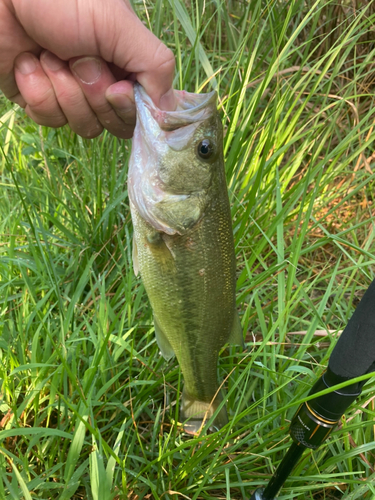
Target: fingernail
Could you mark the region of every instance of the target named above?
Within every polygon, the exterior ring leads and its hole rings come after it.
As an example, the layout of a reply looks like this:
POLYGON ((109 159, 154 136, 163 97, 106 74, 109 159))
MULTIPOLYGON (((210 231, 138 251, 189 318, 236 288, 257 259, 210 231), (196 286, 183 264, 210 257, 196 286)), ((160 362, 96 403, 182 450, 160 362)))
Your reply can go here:
POLYGON ((64 66, 64 62, 61 60, 56 56, 50 52, 46 51, 42 53, 41 58, 48 68, 53 71, 56 71, 60 69, 64 66))
POLYGON ((174 111, 176 108, 177 104, 175 95, 173 89, 171 89, 161 97, 159 103, 159 107, 161 110, 168 111, 174 111))
POLYGON ((80 59, 79 59, 72 64, 72 69, 74 72, 83 83, 89 84, 93 84, 98 80, 101 75, 101 62, 97 58, 91 57, 85 57, 80 59))
POLYGON ((25 53, 19 56, 16 60, 15 67, 24 75, 28 75, 32 73, 36 70, 37 66, 35 58, 31 54, 25 53))

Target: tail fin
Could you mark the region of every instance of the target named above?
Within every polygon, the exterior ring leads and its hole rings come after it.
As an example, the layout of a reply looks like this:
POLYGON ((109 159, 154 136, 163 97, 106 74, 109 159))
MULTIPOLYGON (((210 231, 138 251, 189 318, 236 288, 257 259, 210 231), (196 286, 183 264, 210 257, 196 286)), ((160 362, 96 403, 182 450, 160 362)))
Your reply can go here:
MULTIPOLYGON (((208 403, 197 399, 189 395, 184 388, 182 395, 180 410, 181 414, 181 419, 183 423, 184 431, 189 434, 198 434, 203 426, 213 415, 222 401, 223 399, 221 392, 218 393, 214 401, 208 403)), ((224 405, 217 414, 209 429, 211 432, 215 432, 225 425, 228 421, 226 408, 224 405)))

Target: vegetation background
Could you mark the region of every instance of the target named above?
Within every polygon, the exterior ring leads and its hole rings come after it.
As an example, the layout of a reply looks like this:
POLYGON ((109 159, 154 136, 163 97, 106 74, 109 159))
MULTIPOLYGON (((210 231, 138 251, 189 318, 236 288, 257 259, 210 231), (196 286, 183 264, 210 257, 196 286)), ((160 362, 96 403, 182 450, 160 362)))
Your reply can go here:
MULTIPOLYGON (((225 135, 224 146, 238 264, 237 302, 247 343, 244 353, 232 346, 222 349, 219 370, 227 394, 230 423, 219 432, 194 438, 184 435, 178 422, 178 400, 182 380, 176 361, 164 362, 155 343, 150 307, 140 279, 134 278, 131 261, 132 227, 129 214, 126 181, 131 141, 119 141, 105 133, 95 140, 85 141, 66 128, 55 130, 36 126, 17 108, 0 96, 0 428, 0 498, 19 499, 247 499, 256 487, 266 484, 289 446, 288 425, 298 405, 325 367, 336 340, 375 274, 374 239, 374 167, 375 1, 221 0, 146 0, 133 3, 136 11, 150 29, 175 51, 177 62, 175 87, 195 92, 218 90, 225 135)), ((375 498, 374 474, 374 387, 370 380, 359 398, 326 443, 316 452, 307 451, 280 494, 280 499, 375 498)))

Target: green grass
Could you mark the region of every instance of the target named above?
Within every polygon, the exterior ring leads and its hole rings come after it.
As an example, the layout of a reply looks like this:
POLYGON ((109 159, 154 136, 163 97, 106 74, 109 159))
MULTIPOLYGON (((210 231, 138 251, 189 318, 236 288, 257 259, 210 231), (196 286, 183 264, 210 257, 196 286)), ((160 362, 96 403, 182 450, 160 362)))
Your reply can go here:
MULTIPOLYGON (((374 227, 375 202, 374 101, 374 2, 231 1, 206 1, 158 0, 133 2, 138 13, 158 36, 174 50, 177 62, 175 86, 191 91, 218 90, 225 133, 226 171, 231 200, 238 268, 237 303, 243 325, 246 351, 227 346, 221 353, 219 371, 227 394, 230 423, 218 433, 192 438, 183 434, 178 420, 178 398, 183 384, 176 360, 164 361, 155 342, 151 312, 141 281, 134 277, 131 260, 132 227, 129 212, 126 182, 131 141, 119 141, 105 133, 94 141, 84 141, 65 128, 56 130, 36 126, 18 109, 0 97, 0 139, 4 153, 0 157, 0 498, 19 499, 246 499, 256 487, 266 484, 289 446, 288 425, 298 405, 327 364, 338 331, 342 330, 375 274, 374 227)), ((374 404, 371 381, 328 441, 315 452, 307 451, 280 494, 280 499, 374 498, 374 404)))

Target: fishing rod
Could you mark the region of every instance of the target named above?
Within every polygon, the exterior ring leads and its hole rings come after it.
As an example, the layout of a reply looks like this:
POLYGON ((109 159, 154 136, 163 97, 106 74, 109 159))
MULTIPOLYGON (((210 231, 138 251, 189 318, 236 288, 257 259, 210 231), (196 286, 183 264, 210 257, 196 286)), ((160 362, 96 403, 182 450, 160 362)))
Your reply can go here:
MULTIPOLYGON (((301 404, 291 422, 289 432, 293 441, 289 449, 265 489, 259 488, 252 494, 250 500, 274 500, 284 483, 307 448, 316 449, 324 442, 352 402, 361 394, 362 388, 367 380, 350 384, 344 387, 309 400, 301 404)), ((340 337, 330 357, 328 367, 325 373, 319 378, 310 391, 308 397, 358 377, 375 371, 375 279, 368 288, 340 337)))

